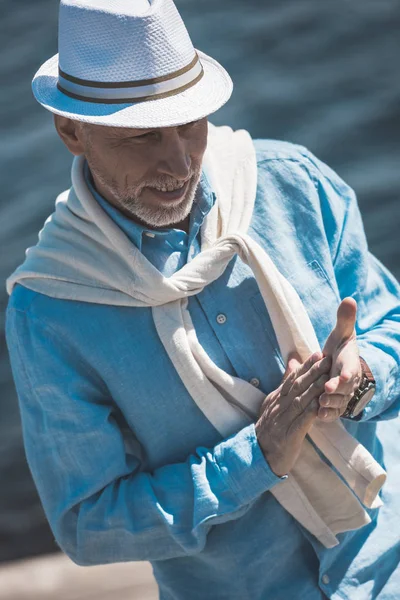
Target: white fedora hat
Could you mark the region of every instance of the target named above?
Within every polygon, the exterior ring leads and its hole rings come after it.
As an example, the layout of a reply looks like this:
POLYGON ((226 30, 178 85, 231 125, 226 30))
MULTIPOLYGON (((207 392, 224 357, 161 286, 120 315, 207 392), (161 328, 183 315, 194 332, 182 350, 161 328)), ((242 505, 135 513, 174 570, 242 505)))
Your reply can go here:
POLYGON ((172 0, 61 0, 59 19, 59 53, 44 63, 34 77, 32 87, 35 98, 47 109, 54 113, 79 121, 109 126, 144 128, 176 126, 200 119, 214 112, 228 100, 232 91, 232 82, 228 74, 219 63, 194 48, 184 24, 172 0))

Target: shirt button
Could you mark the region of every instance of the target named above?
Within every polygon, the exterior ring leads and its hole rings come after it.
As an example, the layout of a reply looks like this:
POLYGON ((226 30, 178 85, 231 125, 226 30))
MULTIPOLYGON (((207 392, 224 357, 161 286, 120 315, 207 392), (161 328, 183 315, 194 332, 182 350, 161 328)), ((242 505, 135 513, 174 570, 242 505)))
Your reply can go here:
POLYGON ((217 315, 216 320, 218 324, 225 324, 227 320, 227 317, 223 314, 221 313, 217 315))
POLYGON ((260 383, 259 379, 254 377, 250 380, 250 384, 253 385, 253 386, 258 388, 260 384, 260 383))
POLYGON ((326 574, 325 573, 322 577, 322 583, 326 585, 330 583, 330 579, 328 575, 326 574))

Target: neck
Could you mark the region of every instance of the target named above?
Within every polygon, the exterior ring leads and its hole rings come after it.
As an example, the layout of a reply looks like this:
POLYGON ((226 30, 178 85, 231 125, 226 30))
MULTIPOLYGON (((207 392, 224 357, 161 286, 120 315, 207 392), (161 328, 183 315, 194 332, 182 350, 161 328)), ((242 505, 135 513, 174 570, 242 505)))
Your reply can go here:
POLYGON ((182 230, 183 231, 187 234, 189 233, 190 215, 190 213, 184 220, 176 224, 171 224, 171 227, 182 230))

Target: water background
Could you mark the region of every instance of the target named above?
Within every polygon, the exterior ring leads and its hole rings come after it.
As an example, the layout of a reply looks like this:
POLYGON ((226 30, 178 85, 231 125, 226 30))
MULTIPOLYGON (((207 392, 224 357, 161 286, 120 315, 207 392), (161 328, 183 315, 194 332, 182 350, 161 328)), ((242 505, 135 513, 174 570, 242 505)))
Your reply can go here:
MULTIPOLYGON (((400 84, 399 67, 400 45, 400 3, 395 0, 213 0, 176 0, 177 5, 185 21, 195 46, 219 60, 231 74, 235 84, 233 98, 212 119, 215 124, 228 124, 235 128, 244 127, 255 137, 279 138, 303 144, 335 169, 357 192, 371 251, 399 278, 400 272, 399 227, 400 151, 400 84)), ((23 259, 25 248, 36 243, 38 231, 53 208, 56 195, 70 185, 71 158, 54 131, 51 115, 35 102, 30 92, 30 80, 40 64, 57 52, 57 24, 58 2, 54 0, 0 0, 0 76, 0 131, 1 194, 0 199, 1 280, 0 297, 2 316, 7 302, 3 281, 23 259)), ((56 549, 25 462, 17 403, 3 337, 0 359, 1 400, 0 405, 0 561, 56 549)), ((1 336, 5 328, 1 316, 1 336)))

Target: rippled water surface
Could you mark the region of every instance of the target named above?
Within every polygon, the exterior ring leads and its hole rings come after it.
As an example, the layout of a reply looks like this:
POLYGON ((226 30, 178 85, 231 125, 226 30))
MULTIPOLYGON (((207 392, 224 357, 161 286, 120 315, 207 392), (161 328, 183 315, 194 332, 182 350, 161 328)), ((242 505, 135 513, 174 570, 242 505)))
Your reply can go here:
MULTIPOLYGON (((399 277, 400 271, 399 232, 400 144, 400 87, 399 66, 400 44, 400 6, 397 0, 223 0, 181 0, 177 2, 195 45, 221 62, 233 77, 235 89, 232 99, 213 119, 215 123, 247 128, 253 136, 284 139, 305 145, 339 172, 357 191, 371 250, 399 277)), ((54 132, 51 116, 34 101, 30 91, 30 80, 41 63, 57 51, 56 36, 58 3, 54 0, 2 0, 1 5, 1 127, 0 146, 2 193, 0 203, 1 276, 3 280, 23 259, 25 248, 35 243, 38 231, 53 208, 55 196, 68 186, 71 159, 54 132)), ((0 560, 52 549, 53 545, 24 458, 17 404, 4 343, 1 348, 0 461, 0 560)), ((1 305, 4 310, 7 298, 2 284, 1 305)))

